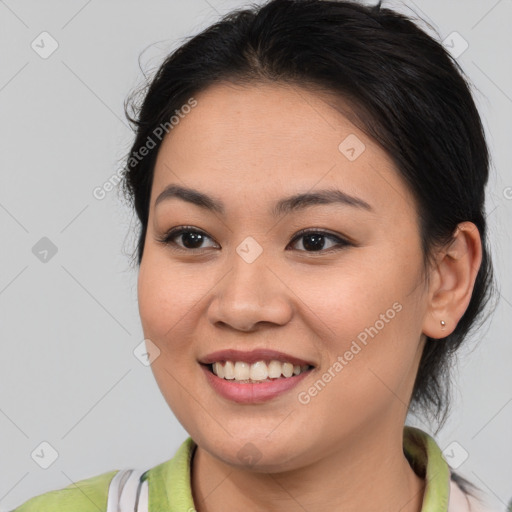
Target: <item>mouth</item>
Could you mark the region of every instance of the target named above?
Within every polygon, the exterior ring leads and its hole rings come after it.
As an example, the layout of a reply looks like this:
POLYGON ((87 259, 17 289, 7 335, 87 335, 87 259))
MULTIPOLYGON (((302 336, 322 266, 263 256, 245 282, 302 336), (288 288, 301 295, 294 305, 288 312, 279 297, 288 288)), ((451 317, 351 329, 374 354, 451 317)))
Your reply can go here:
POLYGON ((283 362, 274 359, 272 360, 263 360, 252 363, 253 364, 243 361, 231 361, 233 360, 219 361, 205 365, 208 370, 219 378, 243 384, 271 382, 277 380, 285 379, 302 374, 314 368, 310 364, 301 365, 295 365, 290 362, 283 362))
POLYGON ((288 378, 299 375, 311 370, 316 366, 311 362, 285 353, 267 349, 257 349, 250 351, 231 350, 216 351, 198 361, 215 375, 220 378, 241 383, 259 383, 288 378))
POLYGON ((210 354, 199 361, 208 382, 216 392, 225 398, 240 403, 255 403, 269 400, 293 388, 313 371, 316 365, 309 361, 287 354, 271 350, 255 350, 248 352, 233 350, 225 350, 210 354))

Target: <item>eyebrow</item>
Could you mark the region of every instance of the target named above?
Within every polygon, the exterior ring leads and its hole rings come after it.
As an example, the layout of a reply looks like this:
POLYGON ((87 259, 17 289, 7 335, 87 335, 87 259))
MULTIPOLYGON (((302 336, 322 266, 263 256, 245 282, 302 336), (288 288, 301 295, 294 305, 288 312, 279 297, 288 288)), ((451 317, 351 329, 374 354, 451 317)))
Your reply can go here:
MULTIPOLYGON (((373 211, 373 208, 365 201, 357 197, 352 196, 340 190, 331 188, 320 190, 313 192, 301 193, 279 200, 273 207, 270 213, 275 217, 304 209, 314 205, 329 204, 341 204, 366 210, 373 211)), ((215 212, 223 215, 225 212, 225 207, 221 200, 194 189, 181 186, 175 184, 171 184, 164 189, 155 200, 155 207, 163 201, 175 198, 188 202, 206 210, 215 212)))

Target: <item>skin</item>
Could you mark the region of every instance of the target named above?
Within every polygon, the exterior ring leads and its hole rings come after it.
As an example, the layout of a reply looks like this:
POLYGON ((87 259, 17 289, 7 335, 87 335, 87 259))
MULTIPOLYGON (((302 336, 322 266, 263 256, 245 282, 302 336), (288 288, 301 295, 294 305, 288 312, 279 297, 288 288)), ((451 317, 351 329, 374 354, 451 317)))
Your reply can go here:
POLYGON ((481 241, 473 223, 461 223, 450 246, 438 250, 426 282, 415 201, 387 153, 341 114, 333 97, 287 85, 265 84, 238 86, 222 82, 196 95, 197 104, 164 139, 156 162, 146 240, 138 281, 139 308, 144 334, 161 352, 151 365, 157 382, 170 408, 198 445, 192 461, 192 489, 197 511, 246 510, 338 510, 421 511, 425 481, 413 472, 402 450, 404 422, 426 334, 437 339, 451 333, 467 307, 481 258, 481 241), (243 350, 271 348, 314 362, 316 368, 296 387, 268 401, 251 405, 234 403, 218 395, 207 382, 198 360, 211 352, 231 348, 243 350), (331 186, 368 202, 372 211, 341 204, 321 204, 274 218, 269 211, 277 200, 301 192, 311 192, 331 186), (397 302, 403 307, 307 405, 298 402, 298 392, 307 391, 350 347, 353 340, 397 302), (214 213, 174 197, 155 205, 155 200, 169 183, 191 187, 224 201, 225 214, 214 213), (186 248, 182 235, 167 245, 159 241, 170 228, 189 225, 207 235, 199 249, 186 248), (354 244, 337 246, 337 240, 326 237, 321 251, 307 249, 308 236, 294 240, 297 231, 307 228, 325 230, 354 244), (235 250, 247 236, 253 237, 262 249, 260 257, 248 264, 235 250), (365 144, 365 150, 352 162, 337 147, 351 133, 365 144), (237 455, 248 442, 256 446, 261 458, 253 465, 237 455))

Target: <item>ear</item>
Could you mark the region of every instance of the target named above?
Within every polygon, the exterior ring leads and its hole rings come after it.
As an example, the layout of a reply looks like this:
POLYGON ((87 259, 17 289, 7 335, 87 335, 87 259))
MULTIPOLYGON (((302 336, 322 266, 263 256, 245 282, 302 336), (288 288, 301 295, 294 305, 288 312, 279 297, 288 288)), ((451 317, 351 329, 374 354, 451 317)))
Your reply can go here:
POLYGON ((436 263, 430 275, 427 311, 423 322, 423 334, 436 339, 443 338, 452 333, 469 305, 476 278, 482 259, 482 244, 479 230, 473 222, 463 222, 458 225, 453 236, 453 241, 446 247, 439 249, 435 259, 436 263))

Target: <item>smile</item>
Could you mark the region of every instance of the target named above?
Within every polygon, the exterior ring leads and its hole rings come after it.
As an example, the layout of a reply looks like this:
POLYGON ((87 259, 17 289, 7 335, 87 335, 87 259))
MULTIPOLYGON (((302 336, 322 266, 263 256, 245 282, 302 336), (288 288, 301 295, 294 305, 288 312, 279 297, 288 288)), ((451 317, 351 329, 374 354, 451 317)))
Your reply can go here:
POLYGON ((215 362, 210 365, 211 371, 218 377, 227 380, 232 380, 241 383, 256 383, 271 382, 277 379, 283 379, 298 375, 312 368, 312 365, 295 365, 290 362, 282 362, 277 360, 263 361, 258 361, 251 364, 247 362, 239 361, 228 361, 222 362, 215 362))
POLYGON ((254 404, 270 400, 290 390, 314 371, 318 370, 316 362, 304 359, 298 356, 266 348, 260 348, 249 351, 230 349, 220 350, 201 357, 198 361, 208 384, 219 396, 232 402, 243 404, 254 404))

